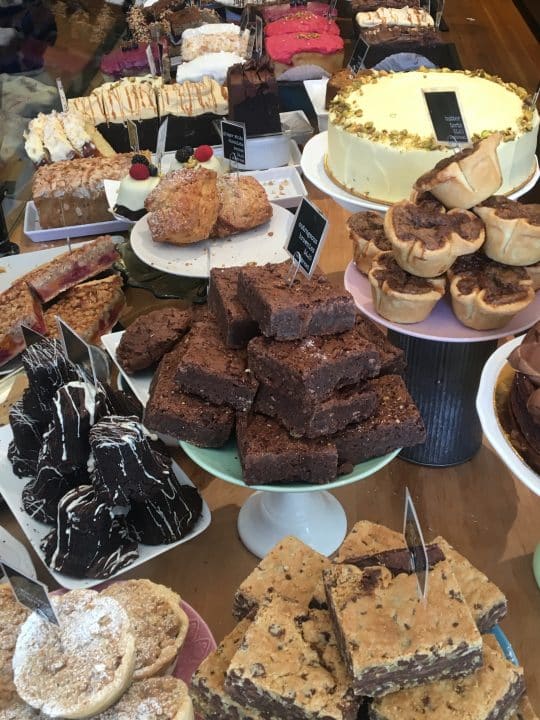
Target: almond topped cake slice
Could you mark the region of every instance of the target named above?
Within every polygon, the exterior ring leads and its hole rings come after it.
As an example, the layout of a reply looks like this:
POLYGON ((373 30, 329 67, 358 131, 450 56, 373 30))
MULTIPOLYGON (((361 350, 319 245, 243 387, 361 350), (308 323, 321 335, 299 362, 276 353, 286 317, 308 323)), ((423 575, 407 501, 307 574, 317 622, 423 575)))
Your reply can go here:
POLYGON ((0 366, 6 363, 24 350, 26 345, 21 328, 22 324, 39 333, 45 333, 45 326, 41 304, 26 282, 21 280, 0 294, 1 317, 0 322, 0 366))
POLYGON ((404 572, 394 575, 389 569, 382 566, 360 569, 351 565, 334 565, 323 572, 328 604, 344 661, 352 678, 352 686, 356 694, 377 697, 406 688, 441 679, 468 675, 482 664, 482 640, 448 562, 442 560, 429 571, 427 603, 419 598, 416 575, 404 572))

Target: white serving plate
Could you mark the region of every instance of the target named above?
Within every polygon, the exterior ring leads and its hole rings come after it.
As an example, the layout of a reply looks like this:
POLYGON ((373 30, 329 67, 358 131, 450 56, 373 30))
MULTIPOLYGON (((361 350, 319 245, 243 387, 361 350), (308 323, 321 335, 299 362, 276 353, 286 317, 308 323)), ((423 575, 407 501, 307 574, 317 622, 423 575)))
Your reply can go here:
POLYGON ((300 175, 295 167, 287 166, 287 167, 258 171, 252 171, 249 174, 259 181, 266 191, 269 201, 284 208, 297 208, 303 198, 307 196, 307 191, 300 175))
POLYGON ((130 222, 123 220, 112 219, 104 222, 46 229, 42 229, 40 225, 37 210, 33 201, 30 201, 26 204, 23 230, 25 235, 34 242, 44 242, 57 240, 61 239, 83 237, 122 232, 130 228, 130 222))
POLYGON ((328 128, 328 112, 325 108, 326 90, 328 78, 321 78, 323 79, 305 80, 304 84, 305 89, 317 116, 319 132, 325 132, 328 128))
POLYGON ((249 263, 261 264, 282 262, 290 258, 284 247, 294 219, 293 215, 287 210, 273 203, 273 216, 268 222, 252 230, 225 238, 204 241, 182 246, 153 242, 148 225, 148 217, 144 217, 133 226, 131 234, 131 246, 138 258, 148 265, 163 272, 175 275, 202 278, 208 277, 210 267, 228 267, 245 265, 249 263))
MULTIPOLYGON (((49 568, 45 563, 44 555, 40 548, 40 543, 53 527, 33 520, 22 508, 21 496, 25 481, 14 475, 11 465, 7 457, 8 445, 12 438, 11 427, 8 425, 0 428, 0 492, 35 551, 49 572, 59 585, 68 589, 89 588, 102 583, 104 579, 77 579, 55 571, 49 568)), ((172 544, 152 546, 139 544, 139 558, 106 580, 110 580, 194 538, 200 534, 209 526, 211 519, 210 510, 203 499, 202 513, 193 529, 181 540, 172 544)), ((184 484, 194 485, 190 479, 174 461, 173 466, 176 477, 184 484)))

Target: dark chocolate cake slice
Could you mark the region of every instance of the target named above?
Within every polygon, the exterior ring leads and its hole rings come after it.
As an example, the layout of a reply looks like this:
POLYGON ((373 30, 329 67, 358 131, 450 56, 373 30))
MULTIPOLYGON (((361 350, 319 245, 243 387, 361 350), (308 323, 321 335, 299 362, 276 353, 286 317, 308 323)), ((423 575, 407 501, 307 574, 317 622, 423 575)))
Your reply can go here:
POLYGON ((25 411, 22 399, 13 404, 9 414, 9 420, 13 435, 13 440, 8 450, 8 458, 12 464, 14 473, 20 477, 34 477, 37 470, 37 462, 43 439, 44 425, 33 418, 25 411))
POLYGON ((68 360, 64 353, 61 343, 57 340, 46 339, 33 344, 24 351, 21 359, 27 375, 32 394, 40 405, 45 409, 57 390, 66 383, 80 379, 76 366, 68 360))
POLYGON ((226 82, 229 101, 229 120, 245 123, 247 136, 253 136, 281 132, 281 125, 279 113, 279 100, 277 83, 272 62, 266 55, 259 60, 253 59, 243 64, 235 64, 228 69, 226 82))
POLYGON ((107 495, 90 485, 81 485, 71 490, 62 497, 58 507, 58 527, 43 539, 41 548, 45 554, 46 563, 54 570, 73 577, 88 578, 107 578, 133 562, 138 557, 137 542, 130 532, 124 516, 114 516, 109 505, 107 495))
POLYGON ((13 471, 15 475, 21 478, 30 478, 35 477, 37 464, 36 462, 23 455, 18 448, 14 441, 9 442, 7 456, 12 466, 13 471))

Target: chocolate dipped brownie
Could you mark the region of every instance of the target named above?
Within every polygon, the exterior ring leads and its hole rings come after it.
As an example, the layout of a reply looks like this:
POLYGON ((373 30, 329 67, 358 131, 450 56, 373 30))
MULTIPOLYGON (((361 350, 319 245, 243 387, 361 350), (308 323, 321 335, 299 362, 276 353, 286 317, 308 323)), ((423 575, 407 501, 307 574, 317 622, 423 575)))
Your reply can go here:
POLYGON ((330 561, 294 536, 289 536, 284 538, 273 547, 239 586, 235 594, 233 604, 233 615, 238 619, 250 616, 276 594, 295 600, 304 607, 322 608, 326 606, 326 600, 322 577, 322 570, 330 566, 330 561))
POLYGON ((263 266, 246 266, 241 269, 238 281, 238 298, 253 319, 257 321, 263 335, 280 340, 293 340, 312 335, 326 335, 350 330, 354 325, 356 310, 352 297, 344 290, 333 287, 326 276, 316 270, 311 279, 298 272, 292 286, 288 280, 292 267, 290 261, 279 264, 267 264, 263 266))
POLYGON ((370 720, 414 720, 421 718, 428 720, 453 720, 458 717, 479 720, 505 720, 512 716, 512 711, 517 708, 525 688, 522 669, 505 659, 494 638, 486 636, 482 653, 483 661, 482 666, 469 676, 457 679, 447 679, 408 689, 374 700, 370 709, 370 720))
POLYGON ((144 412, 144 424, 150 431, 162 433, 176 439, 184 440, 201 447, 222 447, 230 437, 234 424, 234 410, 226 405, 217 406, 196 396, 188 395, 179 388, 175 380, 175 373, 183 353, 183 342, 162 358, 151 384, 149 399, 144 412))
POLYGON ((378 404, 375 411, 370 417, 335 434, 333 438, 337 448, 340 467, 355 465, 370 458, 380 456, 398 448, 412 446, 425 441, 426 430, 418 409, 409 394, 402 378, 397 375, 385 375, 367 382, 366 387, 373 390, 378 398, 378 404))
POLYGON ((275 420, 265 416, 249 412, 237 414, 236 427, 238 451, 243 473, 243 479, 246 485, 288 484, 293 483, 325 484, 335 479, 337 474, 337 452, 334 443, 328 438, 308 439, 292 438, 284 427, 275 420))
POLYGON ((124 332, 116 353, 117 360, 125 371, 131 374, 151 366, 162 358, 188 331, 191 325, 191 314, 187 311, 171 307, 154 311, 138 317, 124 332))
POLYGON ((252 319, 238 299, 237 290, 239 267, 229 268, 212 268, 210 274, 210 280, 207 300, 209 309, 218 325, 226 347, 239 349, 246 347, 249 340, 259 334, 258 323, 252 319))
POLYGON ((317 438, 333 434, 351 424, 367 418, 375 411, 378 401, 375 392, 360 385, 349 386, 336 391, 326 400, 314 402, 307 396, 298 397, 296 392, 288 390, 283 387, 274 388, 268 385, 260 384, 254 403, 254 411, 275 418, 284 426, 293 437, 317 438))
POLYGON ((210 321, 195 324, 183 343, 183 352, 175 376, 176 381, 184 391, 198 396, 217 405, 229 405, 239 411, 247 411, 251 407, 257 390, 258 384, 247 366, 247 355, 245 350, 235 350, 226 347, 215 323, 210 321))
POLYGON ((274 596, 268 604, 261 608, 247 630, 228 667, 224 684, 226 690, 234 700, 245 707, 252 707, 259 711, 291 720, 356 720, 360 700, 353 695, 346 669, 341 659, 327 610, 309 610, 295 601, 274 596))
POLYGON ((416 574, 401 573, 395 576, 387 568, 380 566, 361 569, 351 565, 335 564, 323 572, 328 604, 342 655, 352 679, 355 694, 376 697, 441 679, 465 676, 477 669, 482 663, 482 639, 461 593, 460 588, 448 562, 442 560, 429 571, 429 601, 423 602, 418 595, 416 574))
POLYGON ((263 337, 254 338, 248 345, 248 364, 257 379, 275 389, 282 388, 296 393, 297 397, 306 396, 306 401, 313 402, 325 400, 337 389, 362 382, 379 374, 381 367, 381 356, 376 346, 361 335, 356 328, 340 334, 321 337, 309 337, 305 339, 278 343, 263 337))

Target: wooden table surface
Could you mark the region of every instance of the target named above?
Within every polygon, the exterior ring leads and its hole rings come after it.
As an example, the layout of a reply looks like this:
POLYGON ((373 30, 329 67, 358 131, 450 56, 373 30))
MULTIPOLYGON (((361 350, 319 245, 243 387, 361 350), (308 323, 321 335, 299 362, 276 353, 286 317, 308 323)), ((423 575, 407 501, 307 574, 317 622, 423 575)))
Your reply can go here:
MULTIPOLYGON (((442 469, 417 466, 398 459, 372 477, 333 492, 345 508, 349 525, 362 518, 385 524, 395 529, 401 529, 405 486, 411 491, 426 535, 430 538, 441 534, 499 585, 508 597, 509 613, 502 625, 525 669, 529 695, 536 710, 540 712, 540 596, 532 572, 532 554, 540 538, 540 499, 512 476, 488 444, 484 445, 471 461, 457 467, 442 469)), ((122 577, 147 577, 173 587, 205 618, 218 641, 233 627, 234 621, 230 612, 234 590, 258 561, 239 541, 236 526, 238 511, 250 491, 211 477, 179 452, 180 464, 200 489, 212 511, 212 525, 199 537, 122 577)), ((445 16, 451 29, 447 37, 456 43, 464 67, 480 67, 531 89, 537 85, 540 62, 540 47, 510 0, 448 0, 445 16)), ((329 199, 310 187, 312 197, 330 219, 330 230, 321 260, 322 268, 329 273, 344 271, 351 254, 344 224, 348 214, 329 199)), ((22 540, 22 531, 6 509, 0 511, 0 523, 22 540)), ((25 251, 44 248, 24 239, 19 226, 12 237, 25 251)), ((34 554, 33 557, 41 579, 53 586, 50 577, 34 554)), ((142 295, 144 304, 152 305, 151 295, 142 295)), ((528 196, 538 198, 537 191, 528 196)))

